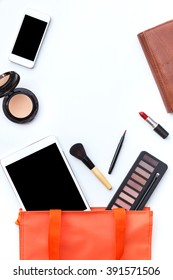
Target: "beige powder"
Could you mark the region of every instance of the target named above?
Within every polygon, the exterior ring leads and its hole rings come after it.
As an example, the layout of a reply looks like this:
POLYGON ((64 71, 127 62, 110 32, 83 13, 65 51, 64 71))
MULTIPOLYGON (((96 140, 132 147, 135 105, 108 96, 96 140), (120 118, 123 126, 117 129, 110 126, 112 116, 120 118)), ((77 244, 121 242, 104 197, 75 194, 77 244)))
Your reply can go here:
POLYGON ((28 116, 31 112, 33 108, 33 105, 31 100, 27 95, 23 94, 16 94, 18 95, 14 95, 10 100, 9 105, 9 110, 13 116, 17 117, 18 118, 23 118, 28 116))
POLYGON ((9 75, 5 75, 7 76, 3 76, 0 80, 0 87, 4 85, 8 80, 9 79, 9 75))

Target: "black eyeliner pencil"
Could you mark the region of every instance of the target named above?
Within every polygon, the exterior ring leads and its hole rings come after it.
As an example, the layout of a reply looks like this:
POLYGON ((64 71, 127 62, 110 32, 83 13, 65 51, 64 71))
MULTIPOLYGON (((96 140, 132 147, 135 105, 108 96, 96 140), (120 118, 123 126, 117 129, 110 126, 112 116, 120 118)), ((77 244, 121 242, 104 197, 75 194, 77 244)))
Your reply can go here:
POLYGON ((110 166, 108 172, 108 174, 112 174, 111 173, 113 169, 119 154, 124 140, 126 132, 126 129, 120 140, 114 155, 110 166))

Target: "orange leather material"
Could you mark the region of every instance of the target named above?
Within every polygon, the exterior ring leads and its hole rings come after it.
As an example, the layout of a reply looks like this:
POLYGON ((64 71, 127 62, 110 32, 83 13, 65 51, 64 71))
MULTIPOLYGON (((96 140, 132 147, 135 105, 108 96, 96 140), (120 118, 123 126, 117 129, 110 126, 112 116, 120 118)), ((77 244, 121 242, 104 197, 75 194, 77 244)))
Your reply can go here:
POLYGON ((102 208, 94 208, 90 211, 62 211, 56 222, 50 221, 50 217, 55 217, 59 212, 54 216, 51 211, 20 211, 18 221, 20 236, 20 260, 46 260, 50 259, 71 260, 80 260, 84 259, 97 260, 105 259, 146 260, 151 259, 152 213, 148 207, 143 210, 133 211, 125 211, 120 208, 113 210, 106 210, 102 208), (51 240, 51 235, 53 234, 55 238, 52 242, 51 240), (50 251, 50 246, 54 247, 53 250, 50 251), (49 230, 53 226, 53 232, 49 230), (124 219, 124 226, 122 223, 124 219))

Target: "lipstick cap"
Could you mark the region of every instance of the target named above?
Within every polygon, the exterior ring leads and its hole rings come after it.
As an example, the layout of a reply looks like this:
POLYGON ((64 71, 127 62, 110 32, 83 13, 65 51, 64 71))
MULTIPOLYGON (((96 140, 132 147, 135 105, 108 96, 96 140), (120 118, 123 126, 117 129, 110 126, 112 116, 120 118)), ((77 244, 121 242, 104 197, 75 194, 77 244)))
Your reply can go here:
POLYGON ((158 124, 154 129, 155 132, 161 136, 161 137, 165 139, 169 134, 162 126, 158 124))

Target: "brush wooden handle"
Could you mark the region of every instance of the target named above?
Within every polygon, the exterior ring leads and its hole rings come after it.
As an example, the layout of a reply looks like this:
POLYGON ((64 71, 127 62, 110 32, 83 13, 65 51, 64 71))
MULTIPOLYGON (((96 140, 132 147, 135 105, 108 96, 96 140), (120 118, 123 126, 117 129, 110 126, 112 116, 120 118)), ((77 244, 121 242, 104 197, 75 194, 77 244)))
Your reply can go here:
POLYGON ((111 185, 104 176, 98 169, 99 168, 95 167, 92 169, 91 170, 94 174, 105 186, 106 187, 108 188, 106 189, 110 189, 108 190, 112 189, 112 186, 111 185))

